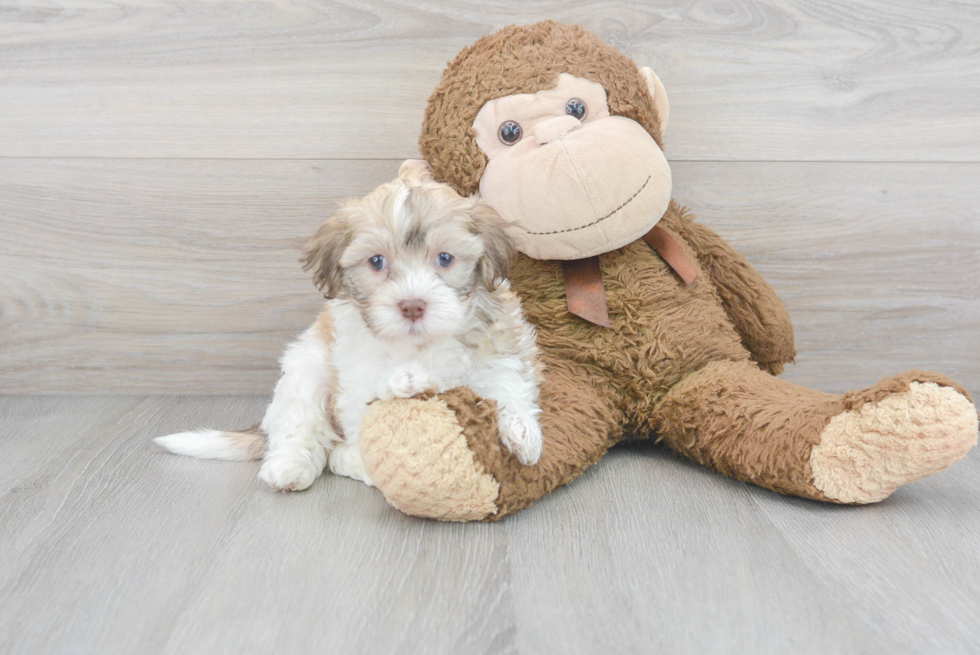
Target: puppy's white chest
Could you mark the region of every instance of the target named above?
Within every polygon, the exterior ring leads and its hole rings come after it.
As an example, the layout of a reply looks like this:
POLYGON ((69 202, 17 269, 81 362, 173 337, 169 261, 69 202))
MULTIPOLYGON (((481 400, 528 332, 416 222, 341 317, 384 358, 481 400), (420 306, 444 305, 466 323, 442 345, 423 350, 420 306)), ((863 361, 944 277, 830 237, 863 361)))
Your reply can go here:
POLYGON ((358 431, 369 402, 387 394, 392 396, 411 395, 425 391, 438 392, 469 383, 474 367, 473 353, 454 338, 441 343, 422 349, 411 343, 395 344, 377 339, 356 319, 339 310, 336 314, 335 340, 330 351, 337 383, 334 391, 333 406, 347 443, 356 443, 358 431))

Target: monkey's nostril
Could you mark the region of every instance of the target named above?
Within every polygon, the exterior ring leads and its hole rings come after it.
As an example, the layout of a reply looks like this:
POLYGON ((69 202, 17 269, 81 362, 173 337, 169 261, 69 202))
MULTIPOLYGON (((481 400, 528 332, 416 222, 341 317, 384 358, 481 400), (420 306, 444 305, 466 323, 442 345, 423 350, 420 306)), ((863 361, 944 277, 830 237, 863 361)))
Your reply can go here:
POLYGON ((417 321, 422 317, 425 311, 426 304, 423 300, 417 299, 411 299, 407 300, 403 300, 397 303, 403 317, 412 321, 417 321))

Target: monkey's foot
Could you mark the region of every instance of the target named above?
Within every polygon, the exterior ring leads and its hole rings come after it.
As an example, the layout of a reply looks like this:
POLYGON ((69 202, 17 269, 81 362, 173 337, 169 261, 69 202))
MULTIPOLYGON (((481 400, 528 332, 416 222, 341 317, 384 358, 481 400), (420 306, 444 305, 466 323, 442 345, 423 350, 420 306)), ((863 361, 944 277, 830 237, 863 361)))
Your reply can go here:
POLYGON ((912 373, 885 380, 866 391, 848 394, 844 398, 846 410, 832 418, 822 430, 819 443, 811 450, 810 459, 814 485, 832 501, 858 504, 871 503, 884 499, 902 485, 945 469, 963 457, 978 441, 978 415, 975 406, 953 383, 933 374, 918 375, 912 373), (931 377, 938 381, 908 381, 912 377, 931 377))

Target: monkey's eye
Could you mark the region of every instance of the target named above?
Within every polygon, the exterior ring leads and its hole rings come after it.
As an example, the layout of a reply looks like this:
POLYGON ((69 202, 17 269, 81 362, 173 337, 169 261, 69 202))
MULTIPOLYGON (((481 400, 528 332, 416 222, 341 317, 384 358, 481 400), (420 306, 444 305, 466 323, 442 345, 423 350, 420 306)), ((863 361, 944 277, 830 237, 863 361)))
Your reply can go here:
POLYGON ((378 271, 383 270, 386 266, 386 258, 381 255, 375 255, 369 259, 369 265, 373 270, 378 271))
POLYGON ((578 119, 578 120, 582 120, 586 117, 587 110, 585 102, 578 98, 572 98, 567 101, 565 108, 565 113, 578 119))
POLYGON ((448 253, 444 252, 437 255, 437 263, 439 267, 444 268, 449 268, 452 264, 454 260, 454 256, 448 253))
POLYGON ((498 139, 505 145, 510 146, 515 144, 521 140, 523 133, 521 126, 516 121, 508 120, 500 124, 498 131, 498 139))

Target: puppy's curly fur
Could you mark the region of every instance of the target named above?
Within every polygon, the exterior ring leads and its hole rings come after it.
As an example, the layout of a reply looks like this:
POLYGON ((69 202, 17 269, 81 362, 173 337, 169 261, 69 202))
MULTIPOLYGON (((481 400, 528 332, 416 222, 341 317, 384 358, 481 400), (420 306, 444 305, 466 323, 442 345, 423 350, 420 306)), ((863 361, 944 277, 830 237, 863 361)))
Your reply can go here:
POLYGON ((497 214, 478 197, 464 198, 447 185, 434 182, 423 162, 404 163, 397 179, 362 198, 344 203, 306 243, 302 260, 328 301, 317 321, 288 347, 282 359, 282 375, 261 425, 242 433, 201 430, 160 437, 155 441, 172 452, 199 457, 264 460, 259 476, 277 490, 300 490, 308 487, 329 462, 331 471, 370 483, 360 459, 357 434, 369 402, 438 392, 464 385, 497 402, 501 441, 523 464, 534 464, 541 455, 542 438, 538 420, 538 372, 534 331, 522 315, 520 304, 505 277, 515 252, 497 214))

